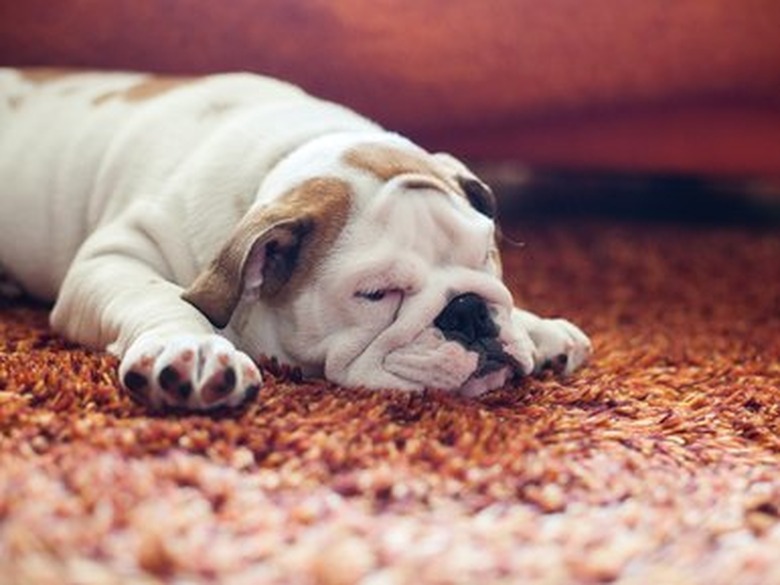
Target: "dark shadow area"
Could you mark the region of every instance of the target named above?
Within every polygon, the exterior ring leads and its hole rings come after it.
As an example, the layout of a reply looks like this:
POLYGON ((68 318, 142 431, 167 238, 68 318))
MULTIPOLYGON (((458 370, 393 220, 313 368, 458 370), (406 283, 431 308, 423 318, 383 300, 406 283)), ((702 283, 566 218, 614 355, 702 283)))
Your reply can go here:
POLYGON ((780 182, 729 179, 717 180, 678 175, 626 174, 603 172, 535 171, 521 179, 504 181, 499 178, 491 184, 499 199, 501 214, 504 219, 521 218, 527 220, 597 218, 633 221, 674 222, 708 225, 746 224, 761 227, 780 227, 780 182))

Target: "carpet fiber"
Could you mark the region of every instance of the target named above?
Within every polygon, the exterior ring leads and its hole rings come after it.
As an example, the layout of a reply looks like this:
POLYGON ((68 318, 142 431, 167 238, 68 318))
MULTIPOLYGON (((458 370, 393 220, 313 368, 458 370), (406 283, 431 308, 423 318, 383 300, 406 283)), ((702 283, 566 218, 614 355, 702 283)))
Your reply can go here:
POLYGON ((780 583, 780 233, 777 229, 593 222, 507 226, 506 233, 526 245, 506 247, 505 269, 509 285, 524 305, 543 314, 570 317, 591 335, 596 350, 592 362, 568 381, 546 376, 469 401, 440 393, 408 394, 346 390, 318 381, 297 382, 284 370, 270 374, 257 402, 233 417, 185 416, 151 417, 116 390, 115 359, 70 345, 49 332, 45 310, 15 303, 0 310, 0 572, 2 583, 367 583, 665 583, 780 583))

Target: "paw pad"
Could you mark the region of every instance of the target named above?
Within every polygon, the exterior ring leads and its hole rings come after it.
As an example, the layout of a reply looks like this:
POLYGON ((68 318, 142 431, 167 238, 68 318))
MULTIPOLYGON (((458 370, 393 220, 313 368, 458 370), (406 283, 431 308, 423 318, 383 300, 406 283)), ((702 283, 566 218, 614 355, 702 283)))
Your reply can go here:
POLYGON ((260 384, 254 384, 249 386, 248 386, 245 392, 245 401, 250 402, 256 400, 259 394, 261 388, 260 384))
POLYGON ((149 382, 146 376, 134 371, 129 371, 124 376, 122 380, 123 385, 126 389, 132 398, 138 402, 146 402, 148 395, 148 390, 149 382))
POLYGON ((214 375, 206 384, 203 389, 202 394, 203 401, 208 404, 216 402, 228 395, 235 389, 237 380, 235 368, 229 367, 227 369, 214 375))
POLYGON ((167 366, 163 368, 158 377, 159 386, 166 392, 181 401, 186 401, 192 393, 193 389, 192 383, 173 366, 167 366))

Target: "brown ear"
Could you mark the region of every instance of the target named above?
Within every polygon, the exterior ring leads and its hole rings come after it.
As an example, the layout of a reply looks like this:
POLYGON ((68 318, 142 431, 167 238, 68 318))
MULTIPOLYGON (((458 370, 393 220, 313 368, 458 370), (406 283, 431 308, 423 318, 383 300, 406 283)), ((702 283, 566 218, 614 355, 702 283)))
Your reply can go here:
POLYGON ((309 179, 283 196, 275 204, 249 211, 239 223, 231 236, 216 257, 183 294, 182 298, 200 310, 216 328, 224 328, 229 322, 241 298, 272 300, 284 290, 289 296, 303 282, 341 231, 348 216, 351 198, 348 185, 340 180, 329 178, 309 179))
POLYGON ((231 238, 206 270, 202 272, 181 297, 196 307, 208 318, 215 327, 224 328, 228 323, 241 297, 259 298, 272 296, 278 292, 291 277, 304 239, 312 230, 312 221, 307 218, 283 221, 258 230, 257 221, 242 221, 231 238))

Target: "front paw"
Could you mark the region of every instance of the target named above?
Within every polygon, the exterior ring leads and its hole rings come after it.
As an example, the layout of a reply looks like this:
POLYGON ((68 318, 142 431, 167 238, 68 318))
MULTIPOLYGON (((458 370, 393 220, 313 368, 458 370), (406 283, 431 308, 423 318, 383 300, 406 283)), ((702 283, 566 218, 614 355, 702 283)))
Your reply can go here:
POLYGON ((585 363, 592 353, 592 346, 588 337, 575 325, 564 319, 540 319, 538 323, 528 332, 535 346, 534 355, 534 373, 537 374, 544 370, 550 370, 562 375, 568 375, 585 363))
POLYGON ((170 338, 159 338, 152 336, 143 336, 132 344, 122 359, 119 371, 120 380, 131 397, 138 402, 156 409, 165 407, 201 411, 213 409, 221 406, 234 407, 254 398, 258 394, 262 381, 258 368, 247 355, 239 351, 226 339, 217 335, 186 335, 170 338))

